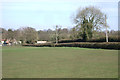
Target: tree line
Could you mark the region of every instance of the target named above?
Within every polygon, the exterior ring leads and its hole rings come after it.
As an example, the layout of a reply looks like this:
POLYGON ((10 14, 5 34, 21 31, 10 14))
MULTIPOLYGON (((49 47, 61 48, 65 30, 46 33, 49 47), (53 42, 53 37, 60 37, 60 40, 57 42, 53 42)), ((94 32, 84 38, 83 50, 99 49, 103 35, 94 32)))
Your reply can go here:
POLYGON ((34 28, 30 27, 23 27, 16 30, 9 29, 7 30, 3 28, 1 28, 2 32, 2 39, 11 39, 9 40, 16 39, 18 42, 19 40, 22 41, 24 43, 33 44, 36 42, 34 41, 43 40, 51 42, 56 42, 56 43, 60 40, 68 40, 81 39, 85 41, 92 39, 95 39, 107 36, 112 37, 118 37, 118 32, 120 31, 112 31, 114 30, 108 31, 107 28, 110 26, 108 26, 106 21, 107 17, 104 13, 101 12, 101 10, 95 7, 91 6, 88 7, 80 9, 78 9, 75 15, 74 17, 73 15, 73 21, 75 25, 74 27, 69 29, 65 28, 62 28, 62 26, 56 25, 56 26, 55 30, 47 29, 49 30, 42 30, 36 31, 34 28), (107 29, 104 32, 103 29, 107 29), (109 35, 106 35, 107 34, 109 35))
MULTIPOLYGON (((42 30, 36 31, 34 28, 30 27, 23 27, 25 28, 21 28, 16 30, 9 29, 7 30, 3 28, 1 28, 2 32, 2 39, 6 40, 9 39, 11 40, 16 39, 18 41, 22 41, 24 43, 33 44, 37 41, 42 41, 55 42, 56 40, 56 30, 52 30, 50 29, 46 30, 42 30)), ((71 40, 78 39, 82 39, 82 38, 80 35, 79 37, 74 34, 77 34, 77 31, 74 30, 74 28, 69 29, 65 28, 61 29, 60 27, 58 30, 58 34, 57 38, 58 36, 58 41, 63 40, 71 40)), ((96 31, 93 36, 92 39, 105 38, 105 31, 96 31)), ((118 37, 118 32, 120 31, 116 31, 113 30, 109 31, 108 30, 109 37, 116 38, 118 37)))

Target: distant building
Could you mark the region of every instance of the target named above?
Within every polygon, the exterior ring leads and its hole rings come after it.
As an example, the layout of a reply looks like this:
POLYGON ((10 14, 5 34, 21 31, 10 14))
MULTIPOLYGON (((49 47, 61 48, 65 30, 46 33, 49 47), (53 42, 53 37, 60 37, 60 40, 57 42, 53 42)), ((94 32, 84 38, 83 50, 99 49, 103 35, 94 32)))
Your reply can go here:
POLYGON ((12 39, 3 39, 0 41, 0 45, 14 45, 21 44, 21 41, 18 41, 15 39, 10 40, 12 39))
POLYGON ((19 41, 17 42, 20 44, 23 42, 19 41))
POLYGON ((3 39, 2 38, 1 44, 3 44, 5 40, 3 39))
POLYGON ((47 41, 37 41, 37 44, 42 44, 47 43, 47 41))

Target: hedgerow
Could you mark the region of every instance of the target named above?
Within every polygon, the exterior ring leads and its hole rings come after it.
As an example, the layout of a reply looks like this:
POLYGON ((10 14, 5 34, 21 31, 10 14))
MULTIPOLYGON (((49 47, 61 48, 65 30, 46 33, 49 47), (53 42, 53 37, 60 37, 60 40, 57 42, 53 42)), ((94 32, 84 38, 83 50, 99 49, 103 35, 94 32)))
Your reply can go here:
POLYGON ((108 49, 113 49, 120 50, 120 42, 104 42, 100 43, 94 42, 95 43, 91 42, 75 42, 73 43, 60 43, 56 44, 52 43, 46 44, 48 43, 44 44, 25 44, 22 46, 26 46, 39 47, 75 47, 88 48, 95 48, 108 49))

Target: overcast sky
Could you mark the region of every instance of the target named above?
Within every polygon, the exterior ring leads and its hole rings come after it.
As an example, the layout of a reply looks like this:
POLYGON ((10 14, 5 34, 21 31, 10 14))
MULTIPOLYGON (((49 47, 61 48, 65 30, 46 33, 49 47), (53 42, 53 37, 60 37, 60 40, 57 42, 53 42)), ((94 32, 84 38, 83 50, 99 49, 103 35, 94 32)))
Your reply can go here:
POLYGON ((55 25, 61 25, 63 29, 64 28, 72 28, 74 24, 72 21, 72 17, 71 16, 76 12, 78 8, 82 8, 90 6, 94 6, 100 9, 103 13, 107 14, 108 18, 107 22, 110 27, 109 29, 117 30, 118 28, 118 0, 107 0, 105 3, 105 0, 93 0, 95 1, 89 0, 85 0, 84 2, 80 0, 19 0, 21 1, 17 0, 4 0, 4 1, 2 0, 0 6, 3 6, 0 8, 1 12, 1 27, 8 29, 8 28, 17 29, 21 27, 27 26, 31 27, 36 28, 36 30, 52 29, 56 28, 55 27, 55 25))

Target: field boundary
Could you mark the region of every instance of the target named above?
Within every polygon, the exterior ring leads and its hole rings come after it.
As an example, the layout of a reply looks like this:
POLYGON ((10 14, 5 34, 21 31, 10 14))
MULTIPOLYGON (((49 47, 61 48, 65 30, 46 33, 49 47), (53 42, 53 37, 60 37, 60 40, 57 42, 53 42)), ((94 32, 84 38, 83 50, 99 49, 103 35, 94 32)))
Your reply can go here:
POLYGON ((98 49, 96 48, 105 49, 111 49, 120 50, 120 42, 104 42, 100 43, 94 42, 95 43, 87 42, 74 42, 72 43, 61 43, 55 44, 55 43, 41 44, 26 44, 22 45, 25 46, 38 47, 74 47, 87 48, 95 48, 98 49))

